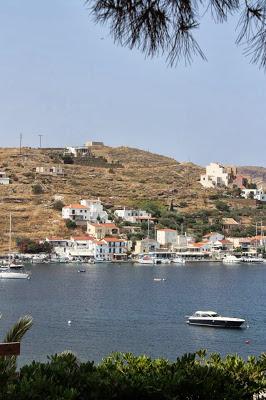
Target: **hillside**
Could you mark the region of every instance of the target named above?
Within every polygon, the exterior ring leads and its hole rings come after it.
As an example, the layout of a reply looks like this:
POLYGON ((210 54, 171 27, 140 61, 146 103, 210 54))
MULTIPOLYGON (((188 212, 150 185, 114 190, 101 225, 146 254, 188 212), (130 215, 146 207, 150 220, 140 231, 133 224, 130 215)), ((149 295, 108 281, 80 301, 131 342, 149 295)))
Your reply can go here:
POLYGON ((251 166, 240 166, 242 167, 238 167, 238 169, 239 173, 250 177, 252 180, 252 181, 258 185, 258 187, 261 186, 265 189, 266 189, 266 169, 265 167, 251 166))
MULTIPOLYGON (((8 243, 8 223, 9 213, 12 212, 13 220, 13 237, 26 236, 35 239, 44 238, 52 235, 69 236, 69 232, 66 228, 60 212, 53 209, 54 195, 62 196, 64 204, 78 201, 82 198, 100 198, 105 205, 109 207, 136 205, 138 201, 145 199, 152 199, 160 201, 163 205, 168 205, 172 202, 184 212, 205 208, 206 209, 215 207, 208 196, 216 191, 204 190, 198 181, 203 169, 191 163, 180 163, 173 159, 141 150, 124 147, 112 148, 107 146, 93 149, 94 156, 104 156, 111 164, 118 161, 122 167, 116 168, 76 165, 64 165, 58 157, 60 150, 56 149, 42 149, 24 148, 21 155, 18 148, 0 148, 0 170, 4 171, 13 179, 10 185, 0 186, 0 251, 6 250, 8 243), (65 177, 37 175, 35 168, 39 166, 56 166, 60 164, 65 170, 65 177), (32 186, 36 184, 42 185, 43 194, 33 194, 32 186)), ((237 203, 237 200, 230 199, 231 205, 237 203)))

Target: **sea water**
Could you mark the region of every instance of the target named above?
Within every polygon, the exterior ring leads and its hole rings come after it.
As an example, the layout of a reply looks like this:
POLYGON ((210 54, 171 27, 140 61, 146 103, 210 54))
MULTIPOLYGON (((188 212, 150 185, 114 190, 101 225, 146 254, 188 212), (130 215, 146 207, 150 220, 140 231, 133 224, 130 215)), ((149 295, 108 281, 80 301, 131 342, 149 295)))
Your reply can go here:
POLYGON ((21 316, 28 314, 32 315, 34 322, 32 329, 28 332, 22 342, 19 364, 21 365, 34 359, 45 361, 49 355, 71 349, 81 360, 93 360, 97 362, 112 352, 118 351, 139 354, 146 354, 153 357, 163 357, 173 360, 184 353, 204 349, 224 355, 228 353, 237 353, 245 358, 249 355, 257 355, 266 350, 266 310, 265 306, 266 294, 266 264, 247 265, 249 264, 225 265, 218 263, 194 263, 182 265, 167 265, 159 266, 124 264, 79 265, 75 264, 47 264, 31 265, 26 269, 32 272, 32 280, 0 280, 0 311, 2 315, 0 326, 2 338, 10 326, 21 316), (197 310, 212 310, 227 316, 245 318, 249 327, 245 329, 219 329, 186 325, 185 315, 189 315, 197 310), (87 272, 77 272, 81 268, 87 272))

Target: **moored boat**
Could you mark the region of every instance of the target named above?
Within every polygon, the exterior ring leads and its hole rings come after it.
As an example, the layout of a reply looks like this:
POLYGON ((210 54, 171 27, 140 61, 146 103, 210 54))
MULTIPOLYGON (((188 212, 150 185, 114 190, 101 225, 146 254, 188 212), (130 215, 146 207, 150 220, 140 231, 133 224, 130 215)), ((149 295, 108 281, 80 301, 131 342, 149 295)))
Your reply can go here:
POLYGON ((228 328, 240 328, 245 322, 245 320, 240 318, 222 316, 213 311, 196 311, 192 316, 188 316, 187 323, 191 325, 195 325, 211 327, 228 328))
POLYGON ((223 260, 223 263, 228 264, 233 264, 241 262, 241 259, 236 257, 235 255, 227 255, 223 258, 222 262, 223 260))
POLYGON ((0 279, 30 279, 30 274, 25 272, 18 272, 7 270, 9 271, 0 271, 0 279))
POLYGON ((185 262, 185 260, 181 257, 176 257, 172 259, 172 262, 176 264, 184 264, 185 262))
POLYGON ((264 263, 264 259, 260 257, 242 257, 241 260, 242 262, 249 263, 264 263))

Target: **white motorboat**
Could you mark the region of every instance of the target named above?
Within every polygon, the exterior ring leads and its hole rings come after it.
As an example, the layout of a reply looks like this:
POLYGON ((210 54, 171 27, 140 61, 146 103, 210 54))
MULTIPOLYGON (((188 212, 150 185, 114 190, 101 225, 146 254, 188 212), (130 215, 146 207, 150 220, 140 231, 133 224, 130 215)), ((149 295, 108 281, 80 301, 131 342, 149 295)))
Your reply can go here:
POLYGON ((176 257, 172 259, 172 262, 176 264, 185 264, 185 260, 181 257, 176 257))
POLYGON ((236 257, 235 255, 227 255, 223 258, 222 262, 223 260, 223 263, 228 264, 233 264, 241 262, 241 259, 236 257))
POLYGON ((24 264, 15 262, 12 262, 7 266, 11 269, 22 269, 24 268, 24 264))
POLYGON ((228 328, 240 328, 245 322, 245 320, 240 318, 229 317, 225 317, 220 315, 213 311, 197 311, 191 316, 187 316, 187 323, 191 325, 195 325, 211 327, 228 328))
POLYGON ((260 257, 242 257, 241 260, 242 262, 249 263, 264 263, 264 259, 260 257))
POLYGON ((0 271, 0 279, 30 279, 30 274, 25 272, 18 272, 7 270, 9 271, 0 271))
POLYGON ((154 258, 148 255, 144 255, 146 256, 143 256, 139 258, 138 258, 137 262, 141 264, 153 264, 151 265, 155 264, 154 258))

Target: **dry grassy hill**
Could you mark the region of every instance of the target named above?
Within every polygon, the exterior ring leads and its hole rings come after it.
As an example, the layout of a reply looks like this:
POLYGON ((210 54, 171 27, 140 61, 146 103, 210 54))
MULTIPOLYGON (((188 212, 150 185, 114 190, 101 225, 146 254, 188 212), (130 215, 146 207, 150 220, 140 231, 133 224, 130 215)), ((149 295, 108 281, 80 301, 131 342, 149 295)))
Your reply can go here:
POLYGON ((59 149, 40 149, 24 148, 21 155, 18 148, 0 148, 0 170, 4 170, 13 181, 10 185, 0 186, 0 252, 7 249, 8 243, 8 224, 9 214, 11 211, 13 218, 13 237, 25 236, 37 239, 53 235, 69 236, 60 212, 53 209, 54 195, 62 195, 64 204, 78 201, 82 198, 100 198, 104 204, 111 206, 126 206, 142 199, 156 199, 167 205, 172 201, 178 206, 182 203, 182 211, 188 211, 205 208, 213 208, 213 203, 208 199, 211 192, 203 189, 198 181, 203 169, 191 163, 179 163, 173 159, 141 150, 124 147, 112 148, 107 146, 93 149, 94 155, 105 157, 110 163, 118 161, 122 164, 123 168, 110 168, 76 165, 63 165, 66 173, 64 177, 36 175, 35 168, 39 166, 53 166, 63 162, 59 160, 55 162, 59 149), (44 193, 37 195, 33 193, 31 187, 36 184, 41 184, 44 193))

